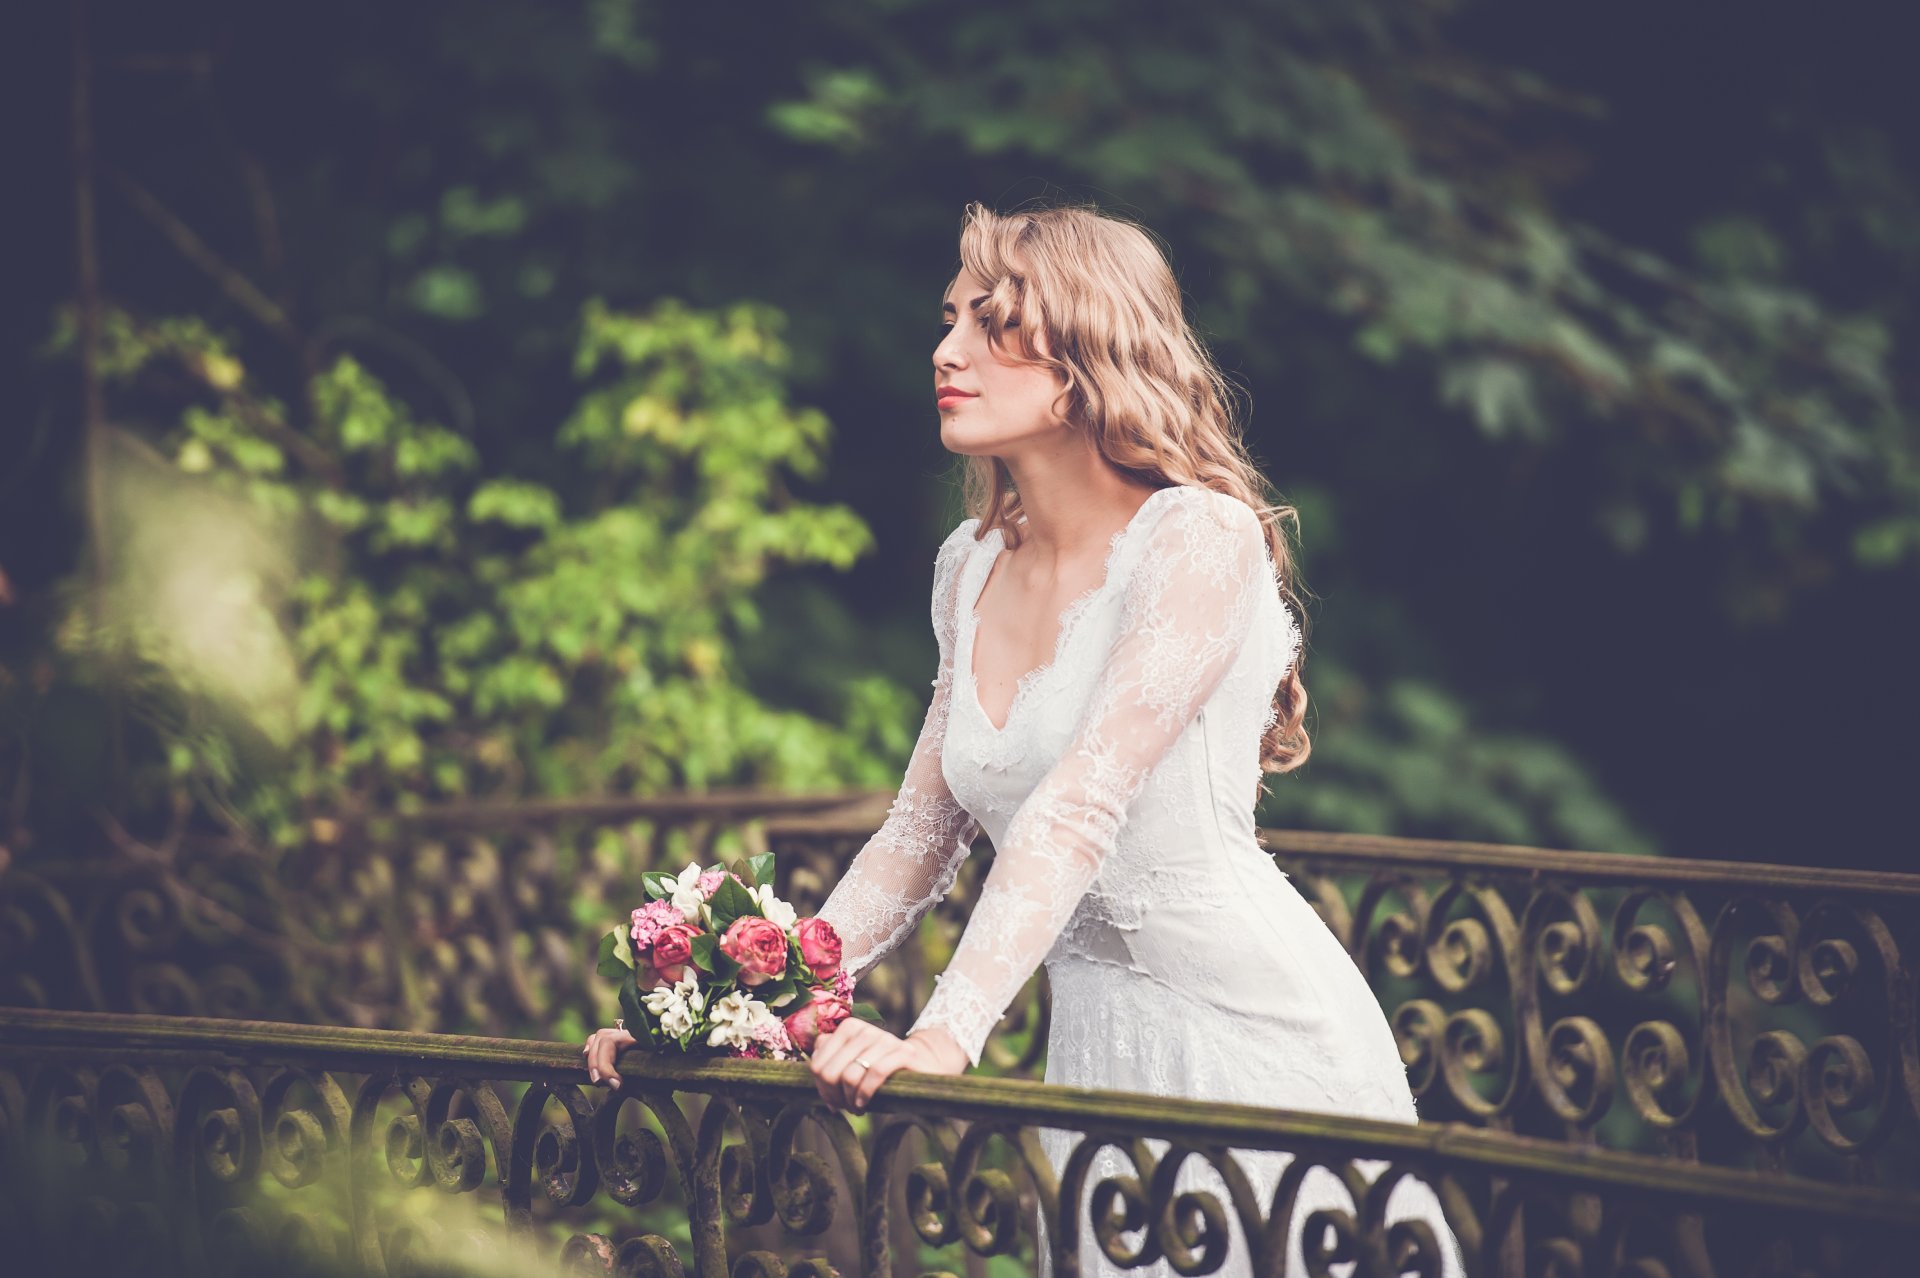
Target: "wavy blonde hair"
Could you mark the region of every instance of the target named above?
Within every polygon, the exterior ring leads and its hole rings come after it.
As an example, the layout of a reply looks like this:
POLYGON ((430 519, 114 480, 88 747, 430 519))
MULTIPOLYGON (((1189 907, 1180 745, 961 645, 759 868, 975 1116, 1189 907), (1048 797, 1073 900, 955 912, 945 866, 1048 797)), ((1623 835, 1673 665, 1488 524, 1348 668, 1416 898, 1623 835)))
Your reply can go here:
MULTIPOLYGON (((995 352, 1064 377, 1065 385, 1053 408, 1072 428, 1086 431, 1101 457, 1121 472, 1150 487, 1203 486, 1234 497, 1254 509, 1267 540, 1282 597, 1303 626, 1302 647, 1277 691, 1261 743, 1261 773, 1287 772, 1305 761, 1311 749, 1304 722, 1308 699, 1302 677, 1305 622, 1287 530, 1299 531, 1296 508, 1263 500, 1270 487, 1245 450, 1236 411, 1241 402, 1185 319, 1179 287, 1165 254, 1144 227, 1089 207, 1053 205, 999 214, 976 202, 966 208, 960 239, 961 265, 991 289, 980 307, 995 352), (1043 332, 1051 353, 1043 356, 1033 342, 1043 332)), ((969 457, 961 478, 967 513, 981 518, 978 536, 997 526, 1010 546, 1018 546, 1022 502, 1003 464, 993 457, 969 457)))

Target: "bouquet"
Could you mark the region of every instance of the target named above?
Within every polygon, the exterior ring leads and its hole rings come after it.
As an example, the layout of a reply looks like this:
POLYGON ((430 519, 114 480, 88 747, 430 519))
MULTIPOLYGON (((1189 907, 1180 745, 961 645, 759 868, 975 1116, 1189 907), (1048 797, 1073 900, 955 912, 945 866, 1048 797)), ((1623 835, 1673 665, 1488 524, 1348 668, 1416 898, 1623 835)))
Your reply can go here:
POLYGON ((704 868, 691 862, 677 875, 655 870, 641 876, 646 903, 633 910, 629 923, 606 934, 599 943, 598 974, 618 982, 623 1027, 642 1045, 658 1051, 720 1049, 732 1056, 790 1060, 811 1052, 817 1039, 851 1015, 878 1023, 881 1019, 871 1006, 852 1002, 853 981, 841 966, 842 944, 830 923, 818 918, 799 919, 793 907, 773 894, 773 854, 764 852, 733 867, 704 868))

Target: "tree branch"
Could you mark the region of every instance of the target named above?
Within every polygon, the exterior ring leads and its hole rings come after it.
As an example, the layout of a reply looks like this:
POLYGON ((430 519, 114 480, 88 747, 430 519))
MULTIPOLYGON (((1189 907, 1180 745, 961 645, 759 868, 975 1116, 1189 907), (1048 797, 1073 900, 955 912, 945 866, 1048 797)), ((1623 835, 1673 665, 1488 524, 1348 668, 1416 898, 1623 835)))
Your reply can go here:
MULTIPOLYGON (((104 383, 99 362, 102 303, 96 225, 96 169, 91 93, 92 77, 88 0, 72 0, 71 50, 73 79, 70 146, 73 170, 75 218, 77 340, 81 385, 86 513, 90 545, 88 561, 92 576, 91 604, 96 625, 100 624, 111 562, 106 523, 106 413, 104 383)), ((108 734, 116 796, 125 792, 126 761, 123 709, 117 692, 109 694, 108 734)))
POLYGON ((204 271, 228 298, 298 353, 305 343, 283 309, 254 284, 245 274, 227 262, 203 239, 134 178, 115 167, 103 166, 102 172, 138 212, 157 228, 183 256, 204 271))

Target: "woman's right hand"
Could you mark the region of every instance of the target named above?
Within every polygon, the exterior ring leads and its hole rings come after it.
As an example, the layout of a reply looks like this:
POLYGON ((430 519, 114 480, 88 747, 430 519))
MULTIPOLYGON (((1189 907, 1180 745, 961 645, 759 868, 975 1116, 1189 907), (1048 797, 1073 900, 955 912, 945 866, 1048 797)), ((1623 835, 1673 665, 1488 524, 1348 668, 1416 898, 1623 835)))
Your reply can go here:
POLYGON ((604 1083, 612 1089, 619 1089, 621 1081, 616 1065, 618 1054, 638 1040, 621 1026, 596 1030, 589 1038, 583 1050, 590 1079, 595 1083, 604 1083))

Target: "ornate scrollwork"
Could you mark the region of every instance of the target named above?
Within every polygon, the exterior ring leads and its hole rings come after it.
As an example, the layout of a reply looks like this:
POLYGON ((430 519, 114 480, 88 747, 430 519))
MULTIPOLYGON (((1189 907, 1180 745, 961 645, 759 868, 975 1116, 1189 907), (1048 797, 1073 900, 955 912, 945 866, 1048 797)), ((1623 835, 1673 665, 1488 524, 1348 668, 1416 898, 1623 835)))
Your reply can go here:
POLYGON ((1916 1171, 1910 1148, 1920 1137, 1920 1061, 1912 954, 1920 947, 1920 876, 1805 871, 1692 862, 1676 867, 1585 854, 1460 848, 1384 839, 1269 834, 1282 864, 1379 988, 1424 1116, 1588 1144, 1605 1139, 1713 1164, 1767 1167, 1872 1184, 1897 1167, 1916 1171), (1831 880, 1826 887, 1800 886, 1810 877, 1831 880), (1358 895, 1355 909, 1328 908, 1358 895))
MULTIPOLYGON (((1920 1027, 1913 954, 1920 948, 1920 877, 1266 832, 1279 863, 1376 985, 1425 1117, 1571 1142, 1654 1149, 1701 1162, 1876 1184, 1920 1168, 1920 1027)), ((232 843, 195 843, 14 863, 0 875, 0 1004, 514 1033, 540 1031, 562 1013, 587 1024, 604 1021, 606 990, 591 974, 579 903, 603 900, 612 919, 641 869, 734 846, 778 849, 782 892, 804 912, 815 908, 872 831, 872 819, 801 814, 827 800, 736 795, 429 814, 399 819, 402 836, 377 844, 364 832, 275 861, 232 843)), ((902 1032, 927 997, 939 956, 956 940, 992 855, 984 846, 912 943, 864 979, 861 992, 902 1032)), ((484 1123, 463 1108, 445 1132, 423 1112, 382 1125, 377 1146, 408 1179, 459 1165, 484 1123)), ((1051 1001, 1037 978, 985 1050, 995 1072, 1038 1077, 1051 1001)), ((775 1183, 737 1117, 719 1170, 728 1195, 784 1219, 775 1183)), ((607 1160, 583 1156, 578 1126, 548 1142, 540 1175, 584 1176, 607 1160)), ((313 1139, 297 1117, 285 1140, 313 1139)))
POLYGON ((845 804, 833 796, 750 794, 446 810, 387 818, 395 830, 376 841, 366 829, 282 856, 226 840, 183 836, 158 847, 140 845, 123 832, 96 848, 68 849, 0 869, 0 1005, 356 1025, 405 1025, 440 1031, 545 1032, 562 1014, 597 1021, 604 992, 581 956, 594 938, 578 911, 598 901, 608 921, 631 909, 639 874, 656 864, 713 858, 726 844, 748 853, 765 847, 765 820, 845 804), (513 934, 531 938, 530 947, 505 942, 513 934))
MULTIPOLYGON (((524 1270, 557 1260, 562 1272, 648 1276, 892 1274, 898 1252, 888 1202, 904 1199, 910 1243, 956 1256, 1027 1257, 1044 1240, 1060 1273, 1078 1256, 1202 1275, 1244 1261, 1252 1272, 1275 1272, 1295 1236, 1307 1274, 1350 1264, 1355 1278, 1441 1273, 1451 1242, 1436 1231, 1437 1216, 1395 1208, 1403 1191, 1433 1192, 1459 1245, 1485 1275, 1718 1273, 1770 1249, 1813 1274, 1896 1275, 1920 1239, 1920 1201, 1714 1169, 1678 1174, 1662 1163, 1591 1152, 1575 1166, 1542 1161, 1539 1146, 1398 1130, 1331 1116, 1222 1117, 1208 1105, 1113 1095, 1114 1106, 1077 1110, 1044 1087, 1018 1092, 984 1080, 941 1080, 927 1101, 886 1099, 859 1123, 820 1107, 805 1068, 717 1063, 655 1077, 630 1065, 621 1094, 587 1092, 568 1077, 569 1046, 529 1044, 523 1065, 463 1040, 407 1036, 403 1049, 352 1031, 223 1039, 220 1022, 167 1035, 167 1063, 141 1067, 115 1059, 160 1021, 118 1017, 82 1026, 0 1012, 0 1221, 29 1272, 115 1264, 131 1254, 182 1275, 273 1272, 428 1274, 486 1255, 496 1267, 524 1270), (1056 1174, 1039 1133, 1078 1133, 1056 1174), (386 1050, 399 1071, 341 1074, 337 1059, 374 1064, 386 1050)), ((1849 1047, 1831 1042, 1806 1053, 1837 1073, 1828 1107, 1843 1116, 1881 1095, 1849 1047)))

